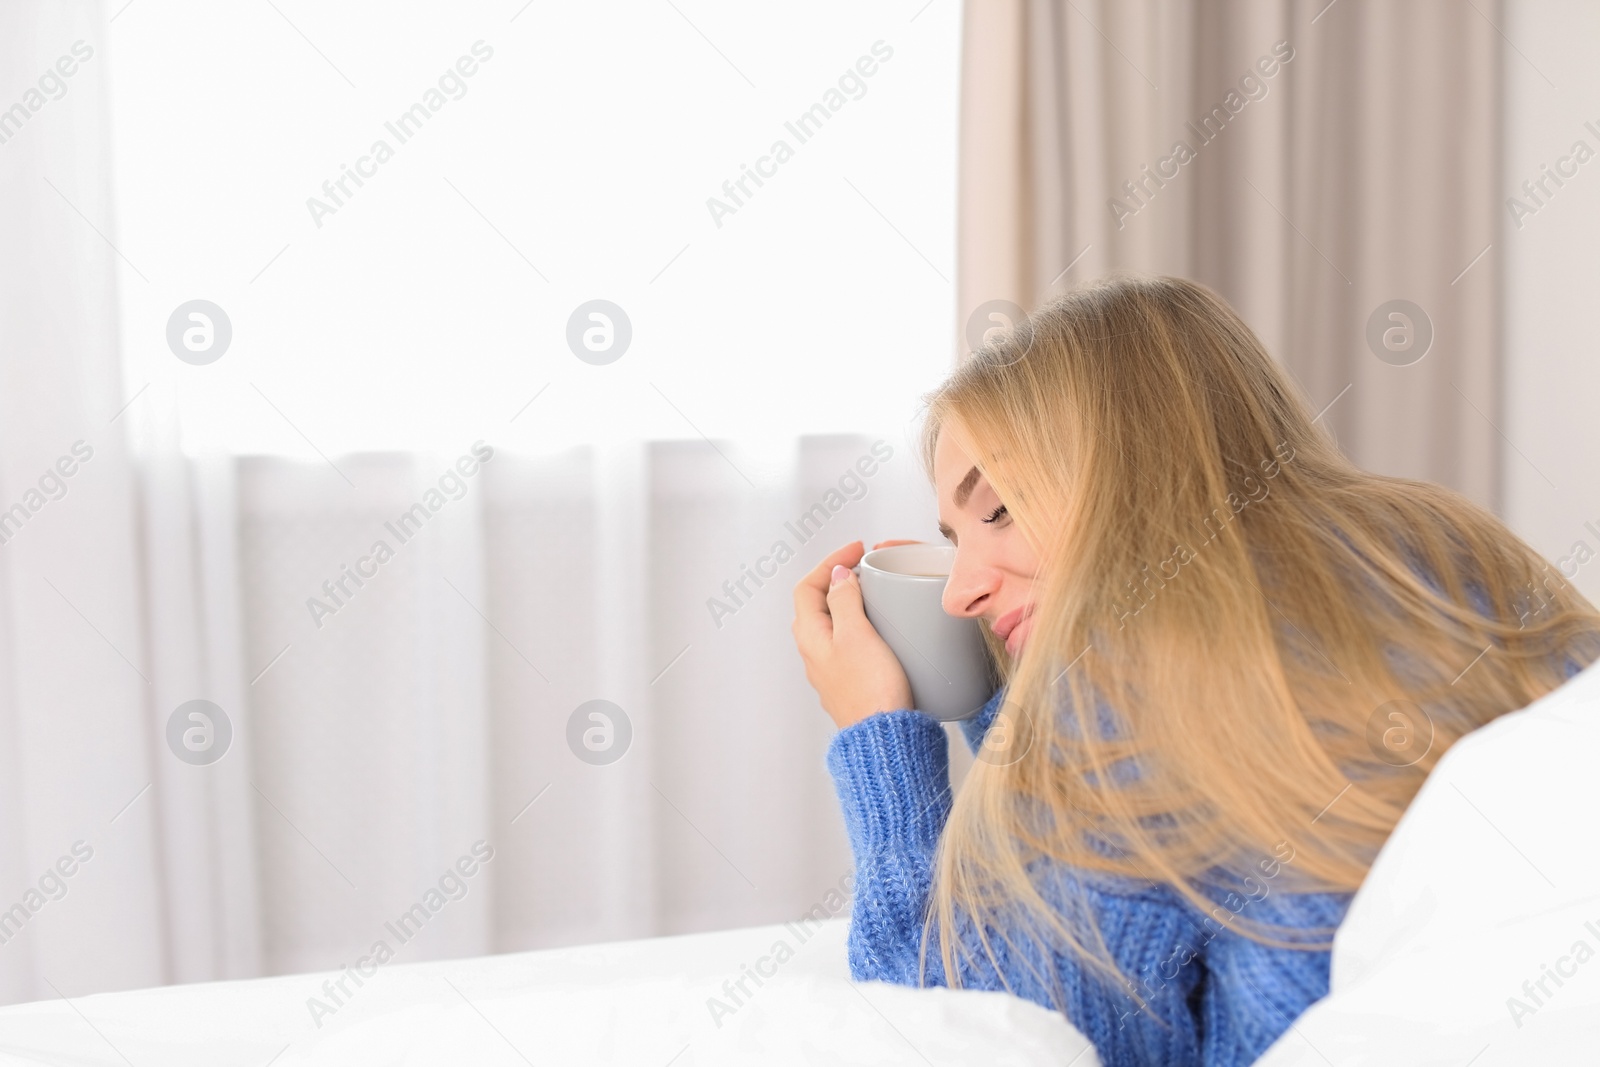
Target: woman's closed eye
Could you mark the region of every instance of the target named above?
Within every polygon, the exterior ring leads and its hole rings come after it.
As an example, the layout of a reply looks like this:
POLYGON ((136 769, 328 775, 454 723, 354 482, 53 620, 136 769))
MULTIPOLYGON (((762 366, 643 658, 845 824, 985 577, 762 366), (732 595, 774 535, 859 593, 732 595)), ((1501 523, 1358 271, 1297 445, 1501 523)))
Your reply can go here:
POLYGON ((986 518, 981 521, 987 524, 991 524, 995 522, 1002 516, 1008 514, 1006 505, 1001 504, 986 518))

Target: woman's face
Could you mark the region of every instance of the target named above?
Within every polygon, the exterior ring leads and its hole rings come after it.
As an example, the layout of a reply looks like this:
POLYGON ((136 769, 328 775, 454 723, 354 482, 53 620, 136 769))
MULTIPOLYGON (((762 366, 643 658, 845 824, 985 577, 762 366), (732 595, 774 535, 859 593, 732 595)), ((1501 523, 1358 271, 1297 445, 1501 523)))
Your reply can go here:
POLYGON ((939 434, 935 454, 934 470, 940 532, 955 546, 954 564, 943 595, 943 608, 950 616, 986 618, 1013 658, 1019 654, 1031 626, 1032 594, 1039 563, 1036 554, 1005 509, 1005 505, 965 451, 956 434, 947 429, 939 434))

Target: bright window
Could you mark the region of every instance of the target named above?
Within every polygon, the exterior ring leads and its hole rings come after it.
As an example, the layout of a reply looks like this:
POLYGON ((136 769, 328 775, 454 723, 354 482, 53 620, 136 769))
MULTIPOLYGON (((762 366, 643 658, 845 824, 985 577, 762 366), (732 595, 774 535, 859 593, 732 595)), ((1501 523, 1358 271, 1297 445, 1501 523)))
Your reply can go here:
MULTIPOLYGON (((315 455, 367 449, 458 448, 475 439, 537 452, 601 437, 762 437, 904 425, 952 358, 956 123, 960 9, 954 0, 876 6, 836 2, 777 5, 688 0, 575 3, 210 3, 197 0, 138 0, 114 12, 108 33, 113 125, 125 391, 136 427, 179 427, 185 449, 315 455), (600 298, 623 308, 632 327, 627 352, 607 366, 582 362, 567 346, 568 319, 579 305, 600 298), (190 300, 212 301, 232 324, 228 350, 204 366, 181 361, 169 346, 169 317, 190 300)), ((203 358, 219 324, 182 317, 175 335, 203 358)))

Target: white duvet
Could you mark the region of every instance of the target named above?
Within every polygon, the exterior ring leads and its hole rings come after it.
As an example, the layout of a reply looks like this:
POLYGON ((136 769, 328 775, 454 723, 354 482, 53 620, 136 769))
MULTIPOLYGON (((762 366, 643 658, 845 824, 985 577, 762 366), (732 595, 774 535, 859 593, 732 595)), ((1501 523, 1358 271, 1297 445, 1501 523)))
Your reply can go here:
POLYGON ((1049 1064, 1093 1067, 1099 1062, 1085 1040, 1060 1015, 1006 994, 850 982, 845 957, 846 919, 826 921, 804 942, 786 925, 471 959, 384 966, 316 1027, 306 1002, 338 974, 299 975, 105 994, 0 1009, 0 1064, 193 1067, 438 1065, 605 1064, 675 1067, 768 1064, 980 1064, 991 1067, 1049 1064), (758 989, 747 979, 736 1005, 725 987, 781 939, 794 951, 758 989))

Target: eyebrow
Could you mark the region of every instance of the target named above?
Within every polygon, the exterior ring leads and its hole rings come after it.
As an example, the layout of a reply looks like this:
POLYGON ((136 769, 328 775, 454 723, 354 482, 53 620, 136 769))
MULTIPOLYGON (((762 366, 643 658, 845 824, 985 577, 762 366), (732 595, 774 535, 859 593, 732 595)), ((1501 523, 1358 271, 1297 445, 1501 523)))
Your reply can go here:
POLYGON ((981 474, 980 470, 974 465, 966 474, 954 490, 953 499, 956 508, 964 507, 970 497, 981 474))
MULTIPOLYGON (((981 474, 977 467, 973 466, 966 474, 954 490, 953 499, 954 503, 958 509, 964 507, 969 499, 981 474)), ((946 523, 940 522, 937 527, 940 533, 948 540, 955 544, 954 532, 946 523)))

